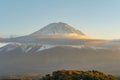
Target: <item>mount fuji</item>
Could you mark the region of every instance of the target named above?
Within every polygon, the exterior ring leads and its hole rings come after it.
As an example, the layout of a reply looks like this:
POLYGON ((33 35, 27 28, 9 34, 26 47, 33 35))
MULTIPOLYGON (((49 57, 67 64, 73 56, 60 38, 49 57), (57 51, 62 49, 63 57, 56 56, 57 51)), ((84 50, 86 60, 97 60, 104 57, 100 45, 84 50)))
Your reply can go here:
POLYGON ((71 26, 65 23, 60 22, 58 23, 52 23, 33 33, 25 36, 16 37, 14 38, 0 39, 0 42, 3 43, 8 43, 0 48, 0 75, 7 74, 14 74, 33 73, 46 73, 51 72, 55 70, 62 69, 76 69, 89 70, 93 69, 102 71, 107 73, 111 73, 115 75, 119 75, 120 73, 119 69, 120 65, 120 63, 118 61, 120 60, 119 55, 120 50, 120 46, 115 48, 109 47, 107 46, 112 43, 110 42, 115 42, 111 40, 106 40, 89 37, 79 30, 74 28, 71 26), (111 68, 112 66, 112 70, 111 68))
POLYGON ((80 31, 65 23, 60 22, 58 23, 52 23, 44 27, 38 31, 33 33, 32 35, 31 33, 31 36, 35 36, 46 35, 63 35, 68 34, 66 35, 71 34, 83 35, 85 34, 80 31))
POLYGON ((49 45, 47 44, 56 45, 77 45, 86 44, 88 45, 92 43, 93 45, 93 43, 97 44, 106 42, 107 41, 109 40, 104 40, 90 37, 85 35, 84 33, 77 29, 76 29, 69 25, 65 23, 60 22, 58 23, 52 23, 35 32, 29 35, 19 37, 6 39, 7 40, 3 40, 0 42, 11 42, 26 43, 31 43, 44 44, 49 45))

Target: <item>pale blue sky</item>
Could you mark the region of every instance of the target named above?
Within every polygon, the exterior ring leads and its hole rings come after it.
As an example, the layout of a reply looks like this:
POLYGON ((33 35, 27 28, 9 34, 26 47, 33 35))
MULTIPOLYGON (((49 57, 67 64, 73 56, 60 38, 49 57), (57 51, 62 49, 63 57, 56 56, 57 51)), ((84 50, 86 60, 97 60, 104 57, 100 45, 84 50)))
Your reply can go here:
POLYGON ((38 30, 44 26, 45 26, 50 23, 57 22, 64 22, 69 24, 80 30, 86 34, 91 36, 95 36, 101 38, 120 39, 120 0, 0 0, 0 37, 4 37, 12 35, 26 35, 38 30))

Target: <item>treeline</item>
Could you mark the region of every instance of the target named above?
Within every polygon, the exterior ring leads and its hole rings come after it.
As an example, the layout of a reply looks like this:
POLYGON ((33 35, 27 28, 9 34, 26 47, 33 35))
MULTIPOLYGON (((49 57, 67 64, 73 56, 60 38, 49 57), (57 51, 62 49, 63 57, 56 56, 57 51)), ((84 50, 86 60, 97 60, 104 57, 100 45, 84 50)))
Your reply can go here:
POLYGON ((91 71, 87 71, 83 72, 85 71, 71 70, 59 70, 61 71, 56 71, 51 74, 53 75, 48 74, 40 79, 41 80, 117 80, 114 76, 110 75, 107 75, 103 73, 98 71, 93 71, 95 70, 91 71))
POLYGON ((26 78, 12 79, 1 79, 4 80, 117 80, 114 76, 110 75, 107 75, 103 73, 98 71, 93 71, 95 70, 91 71, 85 71, 71 70, 57 70, 59 71, 55 71, 51 74, 52 75, 48 74, 38 79, 26 78))

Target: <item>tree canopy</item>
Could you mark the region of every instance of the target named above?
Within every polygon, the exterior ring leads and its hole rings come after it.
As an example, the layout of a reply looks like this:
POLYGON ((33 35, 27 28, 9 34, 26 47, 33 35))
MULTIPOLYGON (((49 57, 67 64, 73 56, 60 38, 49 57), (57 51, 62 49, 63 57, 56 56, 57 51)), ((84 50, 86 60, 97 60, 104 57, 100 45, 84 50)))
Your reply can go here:
POLYGON ((48 74, 40 79, 41 80, 117 80, 114 76, 110 75, 107 75, 103 73, 98 71, 93 71, 95 70, 91 71, 85 71, 71 70, 57 70, 59 71, 54 71, 50 77, 50 74, 48 74))

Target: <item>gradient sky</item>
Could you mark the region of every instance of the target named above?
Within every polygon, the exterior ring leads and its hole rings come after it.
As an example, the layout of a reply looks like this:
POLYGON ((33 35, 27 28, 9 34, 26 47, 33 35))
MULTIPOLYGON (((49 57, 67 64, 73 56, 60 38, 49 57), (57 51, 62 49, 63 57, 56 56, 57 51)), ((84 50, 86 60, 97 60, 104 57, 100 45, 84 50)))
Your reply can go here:
POLYGON ((85 33, 86 35, 100 37, 98 38, 116 39, 120 39, 120 0, 0 0, 0 37, 7 37, 13 35, 13 36, 26 35, 38 30, 43 27, 49 24, 49 23, 58 22, 63 22, 67 23, 72 26, 73 26, 78 29, 85 33))

